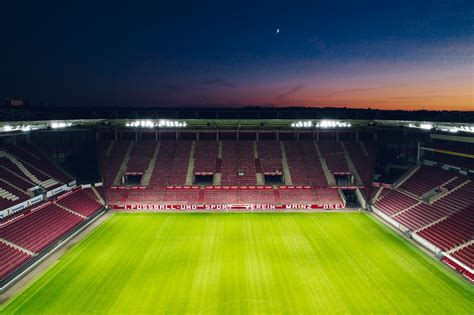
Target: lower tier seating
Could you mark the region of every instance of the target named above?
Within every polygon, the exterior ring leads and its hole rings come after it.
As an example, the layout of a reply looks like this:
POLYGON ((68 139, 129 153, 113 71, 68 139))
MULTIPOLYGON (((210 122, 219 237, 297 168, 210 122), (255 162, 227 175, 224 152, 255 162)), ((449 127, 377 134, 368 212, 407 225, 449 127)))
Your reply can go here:
POLYGON ((102 209, 102 205, 95 199, 91 198, 91 195, 86 192, 86 191, 82 189, 78 189, 68 196, 57 201, 57 203, 67 208, 83 215, 87 217, 91 216, 101 209, 102 209))
POLYGON ((48 202, 31 211, 28 215, 1 228, 0 233, 0 237, 5 239, 29 250, 33 252, 38 252, 45 248, 51 244, 69 231, 75 226, 82 222, 82 218, 65 210, 50 202, 48 202))
POLYGON ((418 203, 418 200, 400 192, 396 190, 392 189, 385 189, 384 189, 375 203, 375 206, 380 210, 389 216, 393 215, 418 203))
POLYGON ((393 218, 411 230, 416 230, 424 227, 434 222, 470 206, 470 205, 474 203, 472 196, 474 193, 474 182, 470 182, 456 190, 451 192, 440 199, 432 203, 433 204, 422 203, 402 213, 396 215, 393 218))
POLYGON ((474 206, 462 210, 449 217, 445 220, 421 231, 418 234, 444 251, 451 249, 464 243, 474 238, 474 206))
POLYGON ((474 269, 474 244, 472 244, 459 250, 451 254, 452 256, 469 267, 469 268, 474 269))
POLYGON ((31 257, 31 256, 21 251, 10 246, 0 242, 0 279, 2 279, 14 271, 26 261, 31 257))
POLYGON ((343 204, 340 194, 336 189, 326 188, 303 188, 279 189, 270 187, 263 189, 203 189, 137 189, 107 189, 106 194, 109 205, 116 206, 131 205, 156 204, 244 204, 248 203, 257 204, 304 204, 309 203, 316 204, 339 205, 343 204))

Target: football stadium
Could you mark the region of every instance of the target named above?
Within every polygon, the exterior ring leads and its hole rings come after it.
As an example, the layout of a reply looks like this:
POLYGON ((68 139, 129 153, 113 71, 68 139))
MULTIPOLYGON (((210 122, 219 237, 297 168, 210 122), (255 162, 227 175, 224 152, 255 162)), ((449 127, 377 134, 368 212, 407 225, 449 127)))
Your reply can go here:
POLYGON ((141 314, 421 314, 474 315, 474 0, 393 1, 312 0, 308 1, 102 1, 3 1, 1 6, 0 93, 0 314, 141 314))
POLYGON ((388 119, 379 119, 374 111, 321 109, 156 110, 21 109, 3 109, 0 127, 0 191, 1 195, 0 268, 2 314, 135 313, 435 313, 472 314, 474 307, 474 126, 471 113, 453 115, 425 112, 430 121, 408 120, 414 113, 384 112, 388 119))

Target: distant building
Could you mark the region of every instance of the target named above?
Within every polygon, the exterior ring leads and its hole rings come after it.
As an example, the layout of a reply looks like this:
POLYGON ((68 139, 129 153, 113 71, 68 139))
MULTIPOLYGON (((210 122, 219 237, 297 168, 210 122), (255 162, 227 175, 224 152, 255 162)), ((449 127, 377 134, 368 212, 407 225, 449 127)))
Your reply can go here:
POLYGON ((9 107, 24 107, 26 105, 26 101, 23 99, 17 98, 13 99, 7 98, 6 101, 6 106, 9 107))

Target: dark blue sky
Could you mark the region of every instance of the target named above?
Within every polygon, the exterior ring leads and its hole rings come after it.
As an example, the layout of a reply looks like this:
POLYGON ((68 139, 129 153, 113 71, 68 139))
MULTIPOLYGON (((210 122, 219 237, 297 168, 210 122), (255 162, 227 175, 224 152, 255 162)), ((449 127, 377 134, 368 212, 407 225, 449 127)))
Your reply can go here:
POLYGON ((179 106, 194 105, 291 105, 375 107, 384 108, 473 108, 474 1, 359 1, 355 2, 337 1, 298 1, 232 2, 139 2, 121 3, 116 1, 86 2, 12 2, 2 5, 0 66, 2 73, 0 84, 0 97, 25 97, 32 103, 51 102, 61 105, 179 106))

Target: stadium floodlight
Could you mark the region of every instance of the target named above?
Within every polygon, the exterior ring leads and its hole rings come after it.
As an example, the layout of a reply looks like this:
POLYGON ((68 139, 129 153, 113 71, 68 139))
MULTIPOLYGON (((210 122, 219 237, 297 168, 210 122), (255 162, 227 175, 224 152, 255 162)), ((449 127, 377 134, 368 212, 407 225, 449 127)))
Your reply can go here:
POLYGON ((159 121, 157 126, 160 128, 166 127, 169 128, 179 128, 186 127, 187 125, 187 123, 183 121, 175 121, 162 119, 162 120, 159 121))
POLYGON ((25 132, 31 131, 32 127, 31 129, 31 125, 25 125, 21 127, 21 129, 24 133, 25 132))
POLYGON ((474 133, 474 126, 460 126, 456 128, 461 131, 470 133, 474 133))
POLYGON ((127 127, 138 128, 156 128, 154 127, 163 128, 179 128, 186 127, 187 123, 183 121, 177 121, 171 120, 161 119, 157 122, 147 119, 145 120, 137 120, 125 123, 126 128, 127 127))
POLYGON ((331 120, 321 120, 320 122, 316 124, 316 127, 321 128, 348 128, 352 126, 350 123, 341 121, 331 120))
POLYGON ((58 122, 54 122, 50 124, 51 128, 55 129, 64 128, 68 127, 72 125, 72 123, 58 122))
POLYGON ((425 130, 431 130, 433 127, 434 126, 430 123, 422 123, 418 126, 422 129, 425 130))
POLYGON ((294 128, 310 128, 314 126, 314 125, 312 121, 300 121, 296 122, 292 122, 290 126, 294 128))
POLYGON ((8 131, 6 132, 11 131, 13 130, 13 126, 9 125, 6 125, 3 127, 4 131, 8 131))

